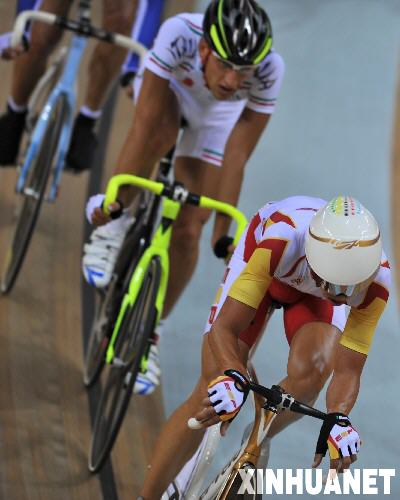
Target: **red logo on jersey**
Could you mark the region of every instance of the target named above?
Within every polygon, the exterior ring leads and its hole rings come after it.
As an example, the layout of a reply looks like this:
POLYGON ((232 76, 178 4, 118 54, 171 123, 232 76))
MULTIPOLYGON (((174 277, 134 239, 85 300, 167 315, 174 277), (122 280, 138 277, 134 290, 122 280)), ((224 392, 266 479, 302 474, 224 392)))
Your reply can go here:
POLYGON ((186 78, 183 80, 183 84, 187 86, 192 87, 194 83, 194 81, 190 78, 186 78))
POLYGON ((212 324, 215 318, 215 315, 217 310, 217 306, 212 306, 211 309, 209 319, 209 324, 212 324))
POLYGON ((225 271, 223 279, 222 284, 225 284, 227 278, 230 271, 230 269, 228 266, 225 271))

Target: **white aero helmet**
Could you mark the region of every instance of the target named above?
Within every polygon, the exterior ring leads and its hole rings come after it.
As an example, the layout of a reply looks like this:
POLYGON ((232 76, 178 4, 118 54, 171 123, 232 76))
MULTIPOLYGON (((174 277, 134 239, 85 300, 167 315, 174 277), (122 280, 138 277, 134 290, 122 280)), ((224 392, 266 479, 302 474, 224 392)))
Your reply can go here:
MULTIPOLYGON (((353 294, 355 286, 367 281, 375 274, 380 265, 382 250, 382 246, 378 224, 372 214, 357 200, 350 196, 337 196, 317 212, 311 221, 305 243, 305 251, 307 260, 312 270, 328 284, 338 285, 342 288, 347 287, 348 291, 341 292, 349 295, 353 294)), ((340 293, 338 286, 336 294, 340 293)))

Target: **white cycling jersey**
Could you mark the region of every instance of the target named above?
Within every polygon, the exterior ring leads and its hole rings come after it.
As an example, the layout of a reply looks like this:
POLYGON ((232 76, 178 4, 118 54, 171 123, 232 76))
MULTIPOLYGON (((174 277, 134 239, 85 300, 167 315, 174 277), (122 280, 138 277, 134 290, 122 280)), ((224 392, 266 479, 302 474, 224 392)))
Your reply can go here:
MULTIPOLYGON (((169 80, 171 88, 177 97, 182 114, 188 124, 177 147, 176 156, 191 156, 221 166, 226 142, 243 109, 247 107, 259 113, 270 114, 274 111, 284 72, 284 63, 280 55, 273 49, 257 67, 253 76, 243 82, 242 87, 228 100, 218 100, 212 95, 205 82, 198 48, 199 42, 203 34, 202 30, 203 14, 182 13, 169 19, 163 23, 156 38, 154 45, 145 58, 144 67, 162 78, 169 80)), ((140 90, 143 67, 135 81, 135 96, 140 90)))
MULTIPOLYGON (((237 252, 243 256, 246 263, 258 246, 271 249, 273 262, 273 277, 286 284, 304 293, 323 298, 324 296, 311 274, 309 266, 305 257, 305 239, 311 219, 320 208, 326 205, 326 201, 318 198, 302 196, 293 196, 277 202, 269 203, 262 207, 253 218, 246 236, 244 236, 238 246, 237 252)), ((390 286, 390 270, 386 255, 382 251, 381 266, 370 288, 375 288, 375 294, 382 289, 387 290, 390 286)), ((347 299, 347 304, 352 307, 359 307, 365 299, 368 288, 357 294, 353 295, 347 299)))

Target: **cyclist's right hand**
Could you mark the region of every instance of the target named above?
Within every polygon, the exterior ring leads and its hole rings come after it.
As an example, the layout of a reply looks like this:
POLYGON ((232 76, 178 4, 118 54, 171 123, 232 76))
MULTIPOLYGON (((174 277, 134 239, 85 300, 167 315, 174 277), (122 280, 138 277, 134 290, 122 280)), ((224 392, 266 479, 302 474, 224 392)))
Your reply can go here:
MULTIPOLYGON (((208 397, 203 402, 205 408, 197 414, 195 419, 197 422, 198 427, 207 427, 215 424, 222 421, 224 426, 220 428, 222 436, 228 425, 235 417, 240 410, 246 399, 249 391, 248 385, 249 383, 246 377, 236 370, 226 370, 224 374, 211 381, 208 387, 208 397)), ((194 422, 189 423, 190 428, 195 428, 194 422)))
POLYGON ((105 194, 97 194, 90 197, 86 205, 86 212, 87 220, 92 224, 96 226, 100 226, 106 224, 112 220, 120 216, 122 212, 122 208, 121 203, 117 201, 108 207, 110 211, 111 215, 106 214, 102 208, 105 197, 105 194))

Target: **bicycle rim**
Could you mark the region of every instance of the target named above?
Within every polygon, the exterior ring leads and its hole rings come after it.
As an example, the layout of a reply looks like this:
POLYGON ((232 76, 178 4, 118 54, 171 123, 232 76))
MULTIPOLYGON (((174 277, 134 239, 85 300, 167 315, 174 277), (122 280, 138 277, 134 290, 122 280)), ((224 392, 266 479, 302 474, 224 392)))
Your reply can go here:
POLYGON ((108 375, 96 414, 89 456, 89 468, 90 472, 96 472, 101 468, 111 451, 126 413, 136 378, 140 370, 141 359, 149 345, 149 341, 154 329, 156 317, 155 302, 161 277, 161 268, 158 258, 154 258, 151 262, 145 276, 137 299, 134 305, 126 311, 116 342, 114 359, 122 359, 123 363, 113 364, 109 366, 108 375))
POLYGON ((110 338, 116 321, 123 297, 129 286, 130 279, 144 250, 147 245, 147 239, 148 229, 142 222, 143 209, 139 207, 135 214, 136 222, 128 232, 123 244, 115 265, 114 274, 112 280, 105 293, 98 301, 89 337, 84 363, 84 384, 88 387, 92 386, 98 379, 104 366, 105 360, 105 356, 110 338))
POLYGON ((60 96, 52 111, 37 154, 31 165, 29 174, 23 193, 19 195, 20 201, 17 211, 17 218, 13 235, 7 254, 5 266, 3 272, 1 286, 1 292, 5 294, 11 291, 20 270, 34 230, 38 217, 51 170, 53 159, 57 149, 59 136, 60 134, 66 110, 66 101, 64 97, 60 96))

